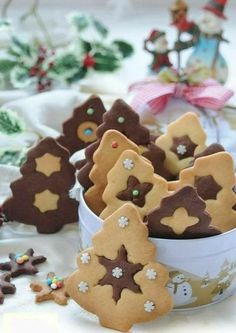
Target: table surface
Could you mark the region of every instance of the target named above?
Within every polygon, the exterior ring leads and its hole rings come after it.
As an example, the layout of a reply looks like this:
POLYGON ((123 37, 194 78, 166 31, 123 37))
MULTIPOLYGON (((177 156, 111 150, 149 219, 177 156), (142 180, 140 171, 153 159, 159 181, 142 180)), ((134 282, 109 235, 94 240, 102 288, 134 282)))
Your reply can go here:
MULTIPOLYGON (((63 307, 48 301, 39 305, 34 303, 34 294, 30 291, 29 284, 35 279, 44 279, 48 271, 54 271, 59 275, 67 274, 75 270, 75 257, 79 250, 79 238, 77 225, 66 226, 62 231, 54 235, 38 235, 33 228, 15 224, 2 226, 0 245, 0 260, 6 260, 9 252, 19 252, 31 247, 35 249, 36 254, 42 254, 48 257, 48 261, 38 267, 40 271, 35 277, 20 277, 14 280, 18 291, 15 296, 6 296, 4 305, 0 307, 0 332, 11 333, 21 331, 27 333, 32 331, 32 323, 34 327, 34 332, 62 332, 79 333, 112 332, 97 325, 97 319, 76 305, 74 301, 70 300, 68 306, 63 307), (34 325, 40 321, 40 325, 34 325)), ((113 29, 112 36, 128 38, 136 47, 136 55, 125 63, 124 68, 116 75, 126 84, 143 78, 147 72, 147 65, 151 58, 141 50, 141 41, 153 27, 167 30, 171 41, 175 38, 175 33, 170 27, 166 28, 169 18, 166 8, 159 7, 155 10, 141 7, 135 8, 131 6, 125 11, 125 15, 119 18, 119 12, 116 12, 116 17, 111 16, 112 11, 111 7, 107 7, 107 11, 102 8, 95 8, 91 7, 91 11, 101 17, 113 29)), ((183 312, 174 312, 158 321, 141 325, 134 326, 131 332, 146 332, 185 333, 191 331, 196 332, 219 333, 224 331, 228 333, 235 333, 236 321, 236 295, 221 303, 195 311, 183 312)), ((224 45, 223 51, 229 62, 230 69, 229 87, 236 88, 236 65, 235 58, 236 46, 235 31, 236 25, 235 20, 236 8, 232 0, 230 10, 228 11, 229 21, 226 25, 226 36, 232 39, 230 46, 224 45)), ((62 33, 63 25, 58 23, 63 13, 70 8, 56 6, 50 23, 58 37, 62 33)), ((49 9, 43 8, 46 19, 50 17, 49 9)), ((192 12, 194 18, 198 17, 199 11, 192 12)), ((31 23, 27 23, 24 28, 28 29, 31 23)), ((13 7, 13 14, 17 12, 13 7)))

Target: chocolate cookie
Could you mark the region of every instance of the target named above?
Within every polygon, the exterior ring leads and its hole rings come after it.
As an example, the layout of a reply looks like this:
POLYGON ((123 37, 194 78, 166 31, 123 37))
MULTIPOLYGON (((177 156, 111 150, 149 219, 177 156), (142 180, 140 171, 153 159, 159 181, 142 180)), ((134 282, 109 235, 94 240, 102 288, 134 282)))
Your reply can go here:
POLYGON ((31 225, 35 225, 39 233, 53 233, 58 231, 66 224, 78 221, 78 202, 70 198, 68 193, 75 183, 75 168, 69 162, 69 151, 57 143, 57 141, 51 138, 45 138, 35 147, 28 152, 27 159, 21 169, 22 177, 11 184, 11 188, 13 196, 3 204, 3 211, 9 220, 31 225))
POLYGON ((221 232, 215 228, 210 226, 211 218, 209 214, 205 211, 206 207, 205 203, 198 195, 196 190, 190 186, 185 186, 174 194, 162 199, 160 207, 154 210, 146 216, 146 220, 148 227, 150 236, 155 238, 186 239, 200 238, 212 236, 220 234, 221 232))
POLYGON ((99 97, 95 96, 91 96, 87 101, 78 107, 74 109, 73 116, 69 119, 63 123, 63 135, 58 138, 58 142, 63 146, 67 148, 70 152, 72 154, 79 150, 83 149, 93 142, 97 140, 96 133, 97 127, 102 123, 102 119, 103 115, 106 111, 102 101, 99 97))
POLYGON ((13 277, 17 277, 21 275, 31 275, 35 274, 39 271, 38 270, 35 266, 44 262, 48 259, 47 258, 43 256, 34 256, 34 250, 31 248, 26 251, 26 252, 22 254, 10 253, 9 256, 10 261, 4 262, 5 263, 0 263, 0 269, 4 271, 10 271, 10 276, 13 277))
POLYGON ((16 288, 14 284, 10 283, 11 278, 11 274, 8 273, 4 273, 6 274, 0 275, 0 304, 3 304, 4 300, 6 294, 14 294, 16 292, 16 288))

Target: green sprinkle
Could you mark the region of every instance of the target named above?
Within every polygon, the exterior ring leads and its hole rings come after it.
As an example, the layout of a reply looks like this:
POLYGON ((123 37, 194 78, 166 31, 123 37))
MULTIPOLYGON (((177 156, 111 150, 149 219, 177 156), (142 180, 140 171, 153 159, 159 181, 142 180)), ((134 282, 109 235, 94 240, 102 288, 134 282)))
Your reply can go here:
POLYGON ((93 115, 95 112, 96 111, 92 108, 88 108, 86 112, 88 115, 93 115))
POLYGON ((117 118, 117 122, 121 124, 123 124, 125 122, 125 118, 121 116, 117 118))

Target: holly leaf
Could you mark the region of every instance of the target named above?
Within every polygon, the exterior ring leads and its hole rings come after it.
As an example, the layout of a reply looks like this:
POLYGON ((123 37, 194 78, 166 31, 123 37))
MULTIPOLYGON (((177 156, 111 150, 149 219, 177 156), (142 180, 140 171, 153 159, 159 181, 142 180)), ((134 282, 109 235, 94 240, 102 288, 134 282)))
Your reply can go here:
POLYGON ((75 55, 71 53, 66 53, 68 54, 62 54, 54 58, 54 64, 52 68, 49 72, 49 77, 54 78, 60 79, 67 80, 71 77, 72 77, 77 73, 78 69, 80 66, 80 64, 75 55))
POLYGON ((114 71, 120 67, 121 65, 120 59, 118 58, 113 54, 97 52, 94 55, 96 62, 94 69, 98 71, 110 72, 114 71))
POLYGON ((0 164, 7 165, 11 165, 20 167, 26 160, 26 150, 24 149, 20 150, 0 150, 0 164))
POLYGON ((68 17, 69 23, 79 32, 83 31, 88 27, 90 23, 89 16, 79 12, 73 12, 68 15, 68 17))
POLYGON ((33 82, 33 80, 29 77, 29 73, 28 69, 19 65, 18 65, 14 67, 10 73, 10 80, 14 88, 25 88, 30 86, 33 82))
POLYGON ((98 20, 92 17, 91 16, 92 23, 97 32, 104 38, 107 37, 108 33, 108 29, 98 20))
POLYGON ((22 133, 25 129, 25 125, 19 116, 13 111, 9 109, 4 108, 0 108, 0 133, 7 134, 9 135, 10 134, 22 133))
POLYGON ((16 56, 21 56, 25 55, 30 57, 32 52, 31 45, 27 43, 22 41, 16 37, 14 36, 13 35, 10 48, 9 53, 12 54, 16 56))
POLYGON ((122 40, 116 40, 111 43, 116 47, 117 47, 123 58, 125 58, 129 57, 133 54, 134 50, 133 46, 130 44, 122 40))
POLYGON ((2 59, 0 59, 0 71, 2 74, 6 74, 10 72, 17 64, 17 62, 16 61, 4 58, 2 59))
POLYGON ((74 75, 67 79, 67 81, 69 84, 77 82, 85 77, 87 73, 87 69, 84 67, 80 67, 74 75))

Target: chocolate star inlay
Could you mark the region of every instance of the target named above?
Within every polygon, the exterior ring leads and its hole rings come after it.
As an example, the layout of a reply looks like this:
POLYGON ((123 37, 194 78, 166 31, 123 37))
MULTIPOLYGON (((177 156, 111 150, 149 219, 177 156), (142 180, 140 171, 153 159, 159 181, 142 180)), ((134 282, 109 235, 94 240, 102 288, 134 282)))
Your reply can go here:
POLYGON ((117 198, 123 201, 130 201, 136 205, 142 208, 145 204, 145 198, 147 193, 153 188, 153 184, 145 182, 144 183, 140 183, 138 179, 134 176, 129 176, 127 182, 127 188, 117 194, 117 198))
POLYGON ((173 140, 173 144, 170 150, 177 155, 178 159, 181 160, 190 157, 194 156, 194 152, 197 146, 189 137, 188 135, 184 135, 186 136, 178 137, 174 137, 173 140))
POLYGON ((10 284, 11 276, 9 273, 6 273, 0 276, 0 304, 3 304, 4 300, 4 295, 7 294, 14 294, 16 291, 16 287, 11 282, 10 284))
POLYGON ((124 289, 128 289, 136 293, 142 293, 140 287, 134 280, 134 275, 143 269, 143 264, 134 264, 129 262, 127 258, 128 252, 123 244, 118 251, 117 259, 111 260, 103 256, 99 256, 99 262, 105 267, 107 272, 103 278, 97 283, 102 286, 107 285, 111 285, 113 289, 113 299, 117 302, 121 298, 121 294, 124 289), (118 279, 118 275, 113 272, 119 268, 121 273, 118 279))
POLYGON ((0 269, 6 271, 10 271, 11 278, 12 277, 17 277, 21 275, 29 275, 36 274, 38 271, 35 265, 40 264, 46 261, 46 258, 43 256, 34 256, 34 251, 33 249, 29 249, 22 255, 24 256, 28 256, 28 260, 24 262, 20 263, 17 263, 16 259, 18 255, 14 253, 10 253, 9 255, 10 261, 2 263, 0 263, 0 269))
POLYGON ((207 200, 211 199, 215 200, 217 199, 217 195, 218 193, 222 188, 215 180, 212 175, 207 175, 209 176, 195 177, 195 181, 194 186, 196 187, 198 194, 203 200, 207 200))

